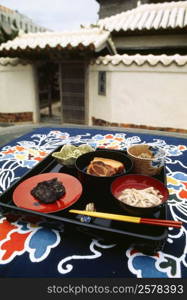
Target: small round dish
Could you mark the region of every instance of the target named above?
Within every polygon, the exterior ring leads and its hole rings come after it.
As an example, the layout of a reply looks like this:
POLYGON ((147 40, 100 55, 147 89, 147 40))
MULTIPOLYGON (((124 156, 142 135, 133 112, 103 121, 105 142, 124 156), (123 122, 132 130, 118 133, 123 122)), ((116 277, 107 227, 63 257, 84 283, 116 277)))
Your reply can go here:
POLYGON ((43 173, 45 174, 40 174, 29 178, 24 181, 17 186, 13 193, 13 201, 16 206, 26 209, 28 209, 43 213, 51 213, 63 210, 74 204, 77 200, 78 201, 82 193, 82 186, 78 179, 70 175, 62 173, 43 173), (52 179, 52 178, 56 178, 64 184, 65 190, 65 195, 63 196, 55 202, 50 204, 46 204, 41 202, 31 195, 31 190, 40 182, 52 179))
POLYGON ((162 170, 164 166, 165 160, 165 151, 159 147, 150 145, 148 144, 138 144, 130 146, 127 150, 128 155, 134 163, 134 166, 133 173, 145 175, 149 176, 153 176, 161 173, 162 170))
POLYGON ((130 175, 123 176, 116 179, 115 179, 111 185, 111 192, 116 202, 123 210, 127 212, 131 215, 140 216, 144 216, 151 215, 162 207, 166 202, 169 196, 168 190, 167 189, 162 182, 152 177, 136 174, 128 174, 130 175), (138 189, 144 189, 149 187, 152 187, 158 190, 161 195, 163 196, 161 204, 157 205, 158 206, 146 207, 136 207, 125 203, 118 199, 121 194, 123 190, 131 188, 138 189))

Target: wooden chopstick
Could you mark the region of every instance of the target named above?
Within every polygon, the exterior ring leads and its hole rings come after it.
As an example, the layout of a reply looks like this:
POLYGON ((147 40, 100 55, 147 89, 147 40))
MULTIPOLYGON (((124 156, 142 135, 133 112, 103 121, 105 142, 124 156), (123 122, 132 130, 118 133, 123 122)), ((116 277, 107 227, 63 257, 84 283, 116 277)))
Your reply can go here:
POLYGON ((182 222, 178 221, 170 220, 154 219, 148 218, 144 218, 131 216, 114 214, 99 212, 92 211, 78 210, 69 210, 70 213, 72 213, 89 216, 91 217, 95 217, 113 220, 127 222, 152 225, 160 226, 171 227, 179 228, 182 226, 182 222))
POLYGON ((170 220, 154 219, 151 219, 141 218, 140 223, 145 224, 155 225, 160 226, 172 227, 179 228, 182 226, 182 222, 178 221, 170 220))

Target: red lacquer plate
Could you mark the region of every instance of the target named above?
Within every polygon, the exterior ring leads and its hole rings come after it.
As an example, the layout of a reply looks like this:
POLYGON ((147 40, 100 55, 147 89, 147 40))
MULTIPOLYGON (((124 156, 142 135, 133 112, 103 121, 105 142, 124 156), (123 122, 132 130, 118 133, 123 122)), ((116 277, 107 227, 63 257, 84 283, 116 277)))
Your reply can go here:
POLYGON ((74 204, 80 197, 82 193, 82 185, 78 179, 70 175, 63 173, 43 173, 45 174, 40 174, 29 178, 24 181, 18 185, 13 194, 13 201, 15 205, 21 208, 28 209, 43 213, 51 213, 63 210, 74 204), (32 196, 30 192, 38 183, 43 181, 53 179, 51 178, 56 178, 61 181, 65 188, 65 194, 59 199, 56 202, 48 204, 42 203, 32 196))

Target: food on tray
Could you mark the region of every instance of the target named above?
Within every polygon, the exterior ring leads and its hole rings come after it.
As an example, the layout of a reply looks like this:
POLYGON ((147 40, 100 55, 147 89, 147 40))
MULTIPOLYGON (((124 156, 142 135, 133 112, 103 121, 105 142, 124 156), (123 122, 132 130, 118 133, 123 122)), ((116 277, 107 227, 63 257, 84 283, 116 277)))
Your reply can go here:
POLYGON ((92 202, 91 202, 87 204, 85 208, 86 211, 96 211, 95 204, 92 202))
POLYGON ((151 152, 142 152, 142 153, 137 156, 137 157, 142 158, 144 158, 147 159, 145 158, 150 159, 154 158, 154 156, 151 152))
POLYGON ((53 157, 57 159, 59 163, 61 163, 66 166, 72 166, 74 165, 77 158, 82 154, 94 151, 94 150, 91 146, 87 144, 83 144, 79 146, 75 146, 70 144, 66 144, 68 145, 64 145, 61 149, 60 152, 54 152, 52 155, 53 157))
POLYGON ((149 207, 153 207, 158 205, 162 203, 162 199, 163 197, 158 190, 152 187, 147 187, 149 188, 141 189, 142 190, 133 188, 124 189, 118 199, 128 205, 138 207, 142 207, 144 208, 149 207))
POLYGON ((106 158, 99 157, 95 157, 90 163, 88 167, 87 168, 87 173, 92 175, 101 176, 112 176, 123 172, 125 168, 123 164, 124 163, 122 163, 118 161, 106 158))
MULTIPOLYGON (((92 202, 91 202, 87 204, 85 208, 86 211, 92 211, 90 212, 96 211, 95 204, 92 202)), ((89 216, 82 215, 80 219, 80 221, 86 223, 90 223, 91 219, 91 217, 89 216)))
POLYGON ((31 191, 31 195, 33 196, 38 200, 46 204, 55 202, 56 201, 62 197, 65 193, 65 188, 62 182, 58 181, 57 178, 52 178, 52 179, 45 181, 39 182, 31 191))

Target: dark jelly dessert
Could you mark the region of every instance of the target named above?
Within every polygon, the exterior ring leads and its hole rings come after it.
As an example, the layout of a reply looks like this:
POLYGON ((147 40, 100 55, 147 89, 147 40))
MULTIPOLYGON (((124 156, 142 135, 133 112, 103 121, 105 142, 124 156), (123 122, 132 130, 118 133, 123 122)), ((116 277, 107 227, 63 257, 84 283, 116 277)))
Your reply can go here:
POLYGON ((58 178, 53 178, 53 179, 46 181, 41 182, 36 185, 31 191, 31 195, 35 197, 38 200, 46 204, 52 203, 56 201, 60 198, 65 194, 65 188, 61 182, 56 179, 58 178))

